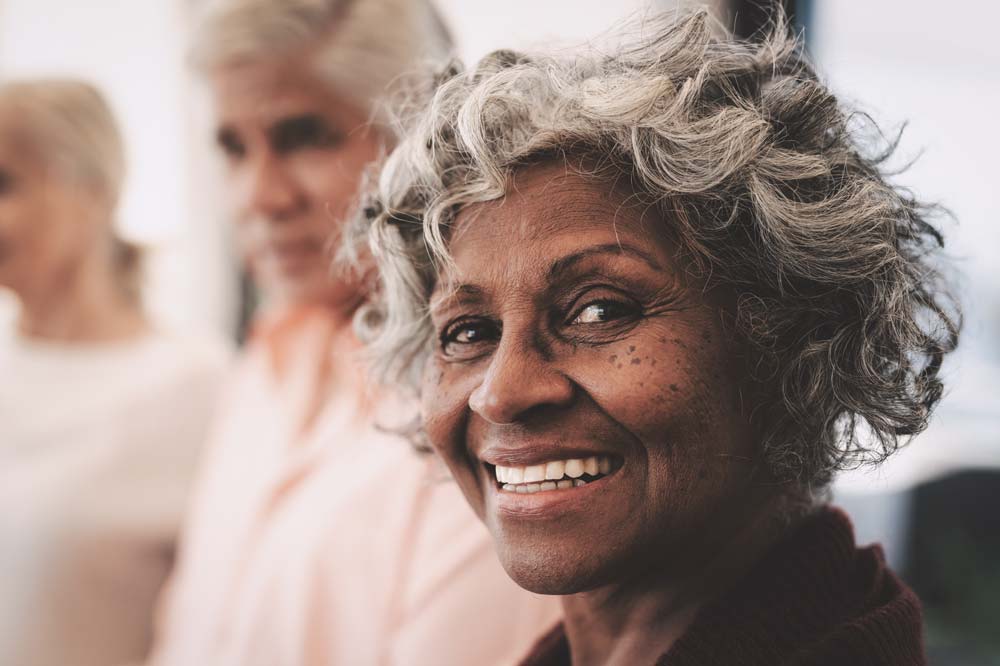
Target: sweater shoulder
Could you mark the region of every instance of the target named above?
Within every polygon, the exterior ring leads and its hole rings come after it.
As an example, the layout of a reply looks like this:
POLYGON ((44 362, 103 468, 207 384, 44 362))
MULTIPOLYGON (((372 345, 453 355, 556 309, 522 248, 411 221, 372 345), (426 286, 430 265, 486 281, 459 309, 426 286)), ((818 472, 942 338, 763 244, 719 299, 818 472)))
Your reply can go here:
POLYGON ((853 666, 925 666, 927 662, 924 650, 922 609, 916 594, 887 566, 880 546, 875 545, 855 550, 849 588, 858 592, 845 605, 843 617, 832 624, 801 649, 789 664, 819 666, 849 664, 853 666))

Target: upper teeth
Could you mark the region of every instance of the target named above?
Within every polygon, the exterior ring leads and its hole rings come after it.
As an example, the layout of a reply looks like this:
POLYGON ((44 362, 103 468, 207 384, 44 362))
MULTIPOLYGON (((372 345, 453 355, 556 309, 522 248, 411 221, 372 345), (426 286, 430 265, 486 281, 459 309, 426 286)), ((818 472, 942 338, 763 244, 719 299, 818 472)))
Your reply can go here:
POLYGON ((548 480, 558 481, 565 476, 574 479, 578 478, 586 474, 593 476, 600 474, 609 474, 611 470, 611 461, 609 457, 603 456, 594 456, 582 459, 557 460, 538 465, 515 467, 495 466, 496 481, 505 484, 536 483, 548 480))

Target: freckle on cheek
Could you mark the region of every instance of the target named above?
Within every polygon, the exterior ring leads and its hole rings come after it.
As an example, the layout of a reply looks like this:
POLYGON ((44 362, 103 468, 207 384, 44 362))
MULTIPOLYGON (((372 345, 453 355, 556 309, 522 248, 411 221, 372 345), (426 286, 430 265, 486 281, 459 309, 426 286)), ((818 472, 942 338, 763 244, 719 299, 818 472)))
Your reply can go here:
POLYGON ((678 392, 679 390, 678 386, 675 384, 671 384, 670 383, 669 388, 672 392, 678 392))
POLYGON ((636 349, 637 348, 633 345, 631 346, 629 346, 628 351, 629 354, 633 354, 636 349))
POLYGON ((641 359, 637 358, 633 358, 631 362, 632 365, 637 365, 641 364, 641 359))
POLYGON ((611 355, 608 360, 610 364, 614 365, 617 361, 618 357, 617 355, 611 355))

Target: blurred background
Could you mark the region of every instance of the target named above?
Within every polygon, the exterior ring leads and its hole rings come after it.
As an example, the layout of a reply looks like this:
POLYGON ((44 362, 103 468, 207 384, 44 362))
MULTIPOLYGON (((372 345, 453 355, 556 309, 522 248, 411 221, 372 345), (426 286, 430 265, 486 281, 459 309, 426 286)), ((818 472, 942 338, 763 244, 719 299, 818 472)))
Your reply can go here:
MULTIPOLYGON (((882 540, 890 560, 925 600, 932 664, 1000 664, 1000 225, 996 184, 1000 137, 993 125, 1000 98, 1000 51, 993 47, 1000 6, 983 0, 956 0, 947 4, 894 0, 786 2, 820 71, 846 102, 871 115, 889 135, 905 126, 901 148, 892 165, 914 164, 896 177, 897 182, 950 209, 955 219, 943 221, 950 253, 958 267, 967 325, 960 349, 946 364, 947 393, 929 430, 882 469, 845 474, 836 485, 834 498, 854 516, 861 542, 882 540)), ((206 93, 185 64, 186 35, 200 0, 0 0, 0 79, 52 74, 84 77, 99 86, 109 98, 124 128, 130 168, 118 224, 122 235, 147 249, 145 301, 157 323, 185 334, 236 345, 253 299, 229 249, 225 194, 212 142, 206 93)), ((509 0, 503 3, 474 0, 437 0, 465 59, 477 58, 491 49, 595 40, 612 25, 638 13, 667 10, 677 4, 666 0, 509 0)), ((751 36, 768 18, 760 3, 718 0, 710 6, 742 35, 751 36)), ((13 298, 0 292, 0 336, 10 329, 16 306, 13 298)))

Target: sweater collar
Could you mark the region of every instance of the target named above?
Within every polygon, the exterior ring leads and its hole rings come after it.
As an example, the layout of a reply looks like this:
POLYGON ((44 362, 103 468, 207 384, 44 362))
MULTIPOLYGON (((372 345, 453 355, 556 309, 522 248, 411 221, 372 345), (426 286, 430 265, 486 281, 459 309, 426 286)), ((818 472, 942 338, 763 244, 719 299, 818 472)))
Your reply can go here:
MULTIPOLYGON (((910 592, 900 585, 886 568, 878 546, 856 551, 852 526, 847 516, 838 509, 825 507, 816 511, 770 549, 767 553, 735 587, 703 608, 685 633, 657 663, 663 666, 679 666, 732 663, 735 653, 740 655, 740 663, 751 666, 785 663, 790 655, 844 621, 863 612, 874 596, 884 595, 887 581, 889 595, 903 596, 903 606, 908 611, 918 604, 910 592)), ((521 666, 570 666, 570 653, 563 626, 559 625, 542 639, 521 666)))

